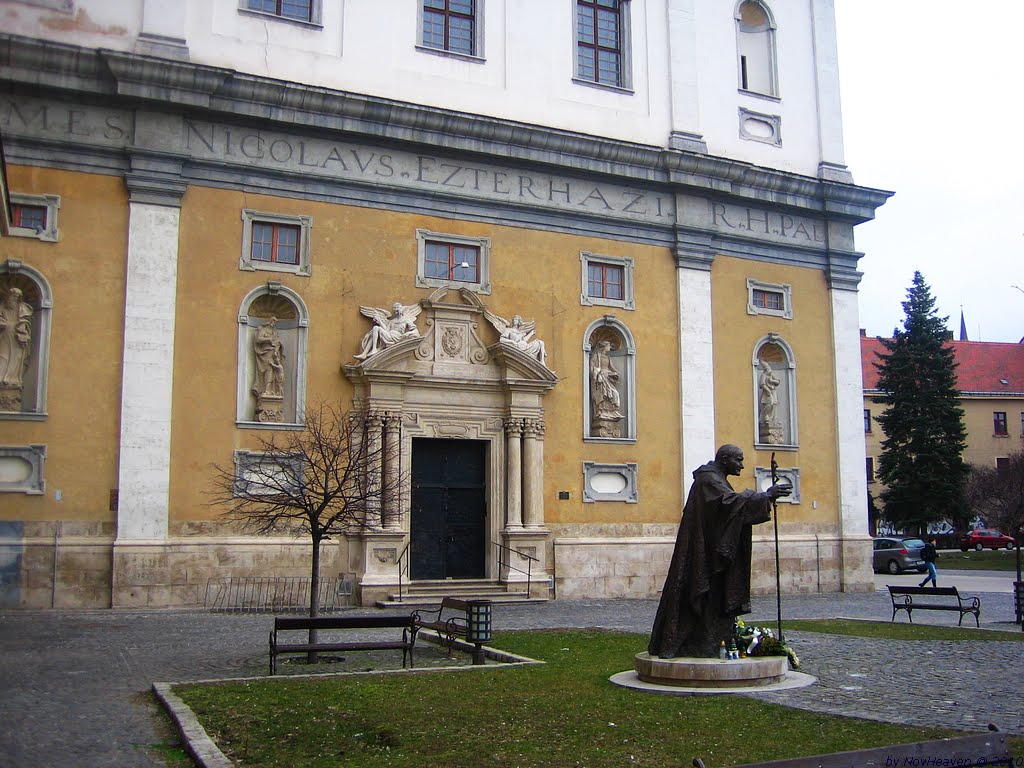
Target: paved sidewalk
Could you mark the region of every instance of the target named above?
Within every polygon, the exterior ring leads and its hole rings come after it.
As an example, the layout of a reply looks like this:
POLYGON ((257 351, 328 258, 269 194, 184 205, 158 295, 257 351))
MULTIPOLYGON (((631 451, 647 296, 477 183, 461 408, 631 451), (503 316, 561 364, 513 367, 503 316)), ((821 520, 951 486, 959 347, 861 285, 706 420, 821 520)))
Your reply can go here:
MULTIPOLYGON (((270 617, 182 611, 127 612, 123 611, 0 612, 0 765, 11 768, 159 768, 165 764, 150 748, 166 739, 149 690, 152 682, 265 675, 270 617)), ((1024 665, 1024 643, 974 642, 968 651, 951 643, 886 642, 794 632, 792 636, 807 672, 819 678, 819 684, 806 689, 758 696, 807 709, 926 725, 984 728, 994 721, 1002 730, 1024 734, 1024 697, 1014 683, 1024 665), (922 704, 921 690, 933 691, 929 704, 922 704)), ((500 605, 495 612, 495 632, 519 628, 596 627, 648 632, 657 602, 634 600, 561 600, 540 605, 500 605)), ((784 597, 784 618, 837 616, 889 620, 892 606, 885 591, 859 594, 827 594, 784 597)), ((1012 594, 982 593, 982 626, 1012 630, 1012 594)), ((772 624, 775 616, 775 597, 756 598, 751 622, 772 624)), ((917 621, 956 625, 955 616, 929 613, 917 621)), ((631 659, 623 659, 623 670, 631 667, 631 659)), ((961 583, 948 573, 946 583, 961 583)))

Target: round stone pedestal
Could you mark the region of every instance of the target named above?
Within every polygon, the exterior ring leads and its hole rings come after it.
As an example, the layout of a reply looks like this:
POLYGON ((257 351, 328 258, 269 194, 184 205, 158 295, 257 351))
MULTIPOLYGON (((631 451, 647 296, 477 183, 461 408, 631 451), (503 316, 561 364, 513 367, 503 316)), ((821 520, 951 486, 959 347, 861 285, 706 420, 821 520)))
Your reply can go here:
POLYGON ((749 657, 744 659, 723 661, 718 659, 684 657, 664 659, 645 653, 635 655, 635 668, 639 679, 644 682, 662 685, 717 688, 740 687, 745 688, 769 685, 782 682, 788 670, 787 658, 782 656, 749 657))

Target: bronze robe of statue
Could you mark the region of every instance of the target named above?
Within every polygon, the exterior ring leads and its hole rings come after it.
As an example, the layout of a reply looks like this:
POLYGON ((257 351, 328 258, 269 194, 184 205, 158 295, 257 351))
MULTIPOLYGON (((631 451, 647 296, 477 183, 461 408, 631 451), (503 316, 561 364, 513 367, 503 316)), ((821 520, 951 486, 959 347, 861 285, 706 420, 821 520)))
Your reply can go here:
POLYGON ((768 494, 752 491, 734 492, 718 462, 710 462, 697 469, 685 504, 674 551, 650 638, 648 650, 651 655, 666 658, 681 657, 716 657, 723 639, 728 647, 733 636, 735 617, 750 612, 750 570, 752 525, 770 520, 771 498, 768 494))

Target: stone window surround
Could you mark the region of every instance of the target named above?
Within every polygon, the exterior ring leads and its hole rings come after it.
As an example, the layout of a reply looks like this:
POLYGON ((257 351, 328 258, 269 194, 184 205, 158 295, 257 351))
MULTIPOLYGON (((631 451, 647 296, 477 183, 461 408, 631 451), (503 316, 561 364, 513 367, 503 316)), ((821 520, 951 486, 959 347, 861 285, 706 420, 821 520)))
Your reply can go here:
POLYGON ((779 317, 790 320, 793 318, 792 288, 791 284, 778 284, 763 282, 749 277, 746 282, 748 299, 747 304, 747 315, 765 315, 779 317), (782 293, 783 299, 783 310, 777 310, 755 306, 754 300, 754 290, 782 293))
POLYGON ((754 141, 778 147, 783 147, 781 132, 781 116, 753 111, 741 106, 738 110, 739 124, 739 137, 745 140, 754 141), (770 129, 768 135, 759 135, 748 130, 747 121, 763 124, 770 129))
POLYGON ((239 0, 238 5, 239 12, 257 17, 309 27, 313 27, 322 29, 322 0, 310 0, 311 5, 309 21, 287 17, 248 7, 248 0, 239 0))
MULTIPOLYGON (((800 469, 795 467, 778 467, 776 471, 780 482, 789 482, 793 487, 793 491, 790 496, 778 498, 778 503, 801 504, 800 469)), ((771 468, 758 466, 754 468, 755 486, 758 491, 765 491, 772 485, 771 468)))
POLYGON ((618 257, 601 255, 581 250, 580 256, 581 268, 581 288, 580 301, 582 306, 607 306, 630 310, 635 310, 634 287, 634 260, 630 257, 618 257), (623 273, 623 299, 619 300, 590 296, 588 284, 588 266, 592 263, 622 267, 623 273))
POLYGON ((298 318, 295 369, 295 396, 294 405, 296 418, 300 419, 305 407, 307 339, 309 321, 309 314, 305 303, 297 293, 277 282, 270 281, 250 291, 241 303, 238 316, 236 416, 236 426, 257 429, 295 429, 304 427, 302 421, 276 423, 258 422, 247 418, 249 397, 248 362, 250 354, 247 330, 249 319, 249 308, 256 299, 265 295, 281 294, 294 305, 298 318))
POLYGON ((574 1, 572 22, 573 36, 573 82, 580 85, 626 94, 633 95, 632 67, 631 0, 620 0, 619 12, 620 54, 620 81, 617 85, 601 83, 582 76, 579 71, 578 50, 579 46, 577 8, 574 1))
POLYGON ((245 271, 275 271, 305 276, 309 276, 311 271, 310 248, 312 217, 302 215, 287 215, 258 212, 250 209, 243 209, 240 214, 243 222, 242 245, 239 265, 239 269, 245 271), (252 231, 254 222, 284 225, 298 226, 300 230, 298 249, 298 263, 294 265, 272 262, 258 261, 251 259, 252 245, 252 231))
POLYGON ((57 242, 59 238, 58 215, 62 199, 57 195, 34 195, 11 192, 9 196, 11 204, 46 207, 46 228, 38 231, 31 228, 11 227, 9 234, 13 236, 31 238, 46 242, 57 242))
POLYGON ((491 293, 490 273, 491 245, 491 238, 447 234, 424 229, 416 229, 417 245, 417 269, 415 285, 422 288, 438 288, 442 287, 465 288, 476 293, 487 295, 491 293), (478 281, 468 282, 425 277, 426 251, 427 241, 475 247, 479 249, 478 266, 478 281))
MULTIPOLYGON (((782 337, 774 333, 768 333, 755 344, 752 357, 753 417, 754 442, 756 447, 761 450, 795 451, 799 448, 795 362, 795 357, 792 349, 782 337), (767 345, 776 345, 782 350, 786 358, 785 367, 778 372, 786 374, 786 389, 788 396, 785 406, 788 410, 790 443, 781 444, 770 444, 760 442, 759 413, 759 355, 762 348, 767 345)), ((784 406, 780 399, 779 407, 784 406)))
POLYGON ((34 444, 22 446, 0 446, 0 466, 11 463, 22 462, 28 465, 28 474, 19 480, 7 481, 0 481, 0 493, 20 493, 28 495, 43 495, 45 491, 44 466, 46 455, 46 445, 34 444))
POLYGON ((421 52, 458 59, 464 61, 481 64, 485 62, 484 43, 484 10, 485 0, 475 0, 474 9, 473 54, 469 54, 438 48, 424 44, 423 37, 423 19, 424 5, 423 0, 417 0, 417 38, 416 49, 421 52))
POLYGON ((46 405, 51 318, 53 303, 50 286, 41 273, 17 260, 9 259, 0 263, 0 274, 22 274, 34 282, 39 290, 40 304, 36 311, 33 321, 34 331, 33 348, 34 354, 38 355, 36 376, 35 407, 32 411, 12 412, 0 412, 0 420, 46 420, 46 405))
POLYGON ((592 443, 635 444, 637 439, 636 372, 636 347, 634 339, 628 327, 610 313, 590 324, 584 332, 582 356, 582 421, 584 442, 592 443), (611 327, 622 337, 625 349, 623 370, 619 371, 620 381, 624 381, 625 396, 622 405, 624 409, 627 423, 627 434, 622 437, 598 437, 590 435, 591 415, 590 380, 589 376, 591 347, 590 340, 596 330, 604 326, 611 327))
POLYGON ((583 461, 583 503, 610 502, 638 503, 638 491, 637 487, 638 469, 638 463, 606 464, 583 461), (623 488, 616 492, 604 492, 595 488, 593 484, 594 480, 603 475, 616 475, 623 478, 623 488))

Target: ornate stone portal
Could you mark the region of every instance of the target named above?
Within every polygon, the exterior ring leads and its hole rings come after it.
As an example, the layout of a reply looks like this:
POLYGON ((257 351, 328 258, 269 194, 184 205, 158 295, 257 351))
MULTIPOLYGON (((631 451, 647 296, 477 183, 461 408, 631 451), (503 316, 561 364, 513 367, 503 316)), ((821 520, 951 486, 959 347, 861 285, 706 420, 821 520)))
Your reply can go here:
POLYGON ((357 364, 343 366, 343 373, 355 386, 354 407, 388 415, 375 438, 394 448, 381 472, 402 473, 404 486, 395 498, 381 499, 381 523, 360 534, 362 554, 358 565, 360 600, 365 606, 397 590, 404 548, 411 542, 411 484, 406 476, 411 465, 414 439, 472 440, 486 442, 485 511, 486 578, 503 582, 510 589, 524 589, 529 568, 533 588, 547 590, 545 545, 550 532, 544 527, 543 493, 544 397, 557 383, 557 376, 542 362, 545 346, 533 337, 534 324, 514 320, 505 327, 525 334, 521 344, 500 336, 502 332, 495 320, 480 323, 487 312, 477 295, 467 290, 442 288, 416 306, 395 305, 388 318, 422 319, 422 329, 406 326, 405 336, 389 342, 380 331, 375 352, 371 332, 364 337, 357 364), (492 324, 500 337, 489 344, 479 334, 492 324), (497 558, 494 542, 506 546, 507 557, 497 558), (378 556, 383 550, 397 550, 395 561, 378 556))

